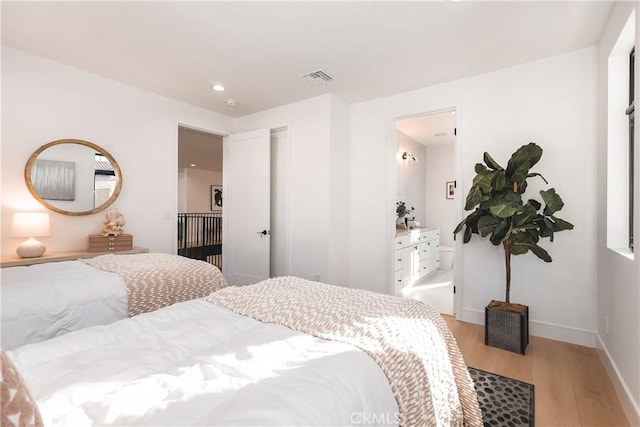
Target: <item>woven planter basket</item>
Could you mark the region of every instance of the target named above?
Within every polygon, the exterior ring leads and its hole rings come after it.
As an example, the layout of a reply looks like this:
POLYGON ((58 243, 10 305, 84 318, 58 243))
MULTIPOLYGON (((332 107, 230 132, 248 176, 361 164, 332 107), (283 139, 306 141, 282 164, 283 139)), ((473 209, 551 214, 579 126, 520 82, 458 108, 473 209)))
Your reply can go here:
POLYGON ((491 346, 522 354, 524 355, 527 346, 529 342, 529 330, 528 323, 529 319, 528 306, 517 304, 507 304, 503 302, 493 300, 490 304, 485 307, 485 344, 491 346))

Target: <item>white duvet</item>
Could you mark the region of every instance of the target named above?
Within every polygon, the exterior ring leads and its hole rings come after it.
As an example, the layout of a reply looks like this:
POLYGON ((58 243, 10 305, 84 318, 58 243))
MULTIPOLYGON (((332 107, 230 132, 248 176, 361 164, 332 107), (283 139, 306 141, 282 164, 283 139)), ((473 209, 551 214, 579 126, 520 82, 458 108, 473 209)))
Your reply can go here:
POLYGON ((192 300, 111 324, 84 329, 47 341, 22 347, 8 353, 25 379, 33 397, 37 400, 46 426, 131 425, 226 425, 316 425, 327 426, 350 425, 397 425, 397 405, 387 380, 377 364, 361 351, 348 345, 326 341, 277 325, 267 324, 239 315, 201 300, 192 300))
POLYGON ((0 269, 1 313, 1 342, 4 349, 12 349, 25 344, 41 341, 86 327, 110 323, 128 317, 127 291, 123 280, 119 275, 96 269, 78 261, 63 261, 59 262, 4 268, 0 269))

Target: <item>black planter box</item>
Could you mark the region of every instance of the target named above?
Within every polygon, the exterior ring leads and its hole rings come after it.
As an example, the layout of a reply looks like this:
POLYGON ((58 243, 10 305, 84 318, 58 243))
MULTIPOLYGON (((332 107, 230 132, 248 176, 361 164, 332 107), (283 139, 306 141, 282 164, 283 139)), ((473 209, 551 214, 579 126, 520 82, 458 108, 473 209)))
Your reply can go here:
POLYGON ((499 306, 501 302, 493 301, 485 308, 485 344, 491 346, 522 354, 525 355, 525 350, 529 342, 529 330, 528 325, 529 319, 528 306, 517 305, 523 309, 522 313, 509 310, 499 306))

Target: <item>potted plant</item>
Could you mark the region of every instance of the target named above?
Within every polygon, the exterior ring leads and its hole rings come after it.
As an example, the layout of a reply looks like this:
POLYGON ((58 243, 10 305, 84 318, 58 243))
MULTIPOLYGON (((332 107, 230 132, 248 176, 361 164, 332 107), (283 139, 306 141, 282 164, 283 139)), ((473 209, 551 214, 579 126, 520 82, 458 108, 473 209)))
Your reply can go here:
POLYGON ((527 187, 527 178, 539 177, 548 185, 548 181, 543 176, 529 171, 541 158, 543 150, 533 142, 520 147, 511 157, 505 170, 485 151, 484 156, 484 164, 478 162, 475 166, 476 175, 466 198, 465 211, 475 210, 464 218, 453 231, 455 235, 464 229, 463 242, 468 243, 474 234, 487 238, 494 246, 502 245, 504 251, 506 271, 506 290, 505 301, 492 301, 485 309, 485 344, 524 354, 528 340, 528 305, 510 303, 511 278, 511 256, 524 254, 530 252, 547 263, 553 261, 548 252, 537 244, 541 238, 548 238, 552 241, 556 232, 573 229, 572 224, 556 216, 565 204, 553 187, 539 192, 544 204, 532 199, 523 202, 523 195, 527 187))
POLYGON ((396 229, 408 229, 408 220, 407 222, 408 217, 407 215, 415 210, 415 207, 407 208, 404 201, 397 201, 396 204, 396 212, 397 216, 396 223, 396 229))

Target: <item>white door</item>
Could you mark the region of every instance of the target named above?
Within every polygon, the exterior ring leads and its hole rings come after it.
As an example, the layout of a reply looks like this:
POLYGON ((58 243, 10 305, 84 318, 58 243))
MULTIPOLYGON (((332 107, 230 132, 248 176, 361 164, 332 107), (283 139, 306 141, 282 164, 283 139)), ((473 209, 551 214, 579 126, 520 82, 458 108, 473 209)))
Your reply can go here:
POLYGON ((262 129, 253 131, 230 135, 223 142, 223 153, 223 274, 230 285, 245 285, 255 283, 270 277, 270 165, 271 161, 270 146, 270 129, 262 129))

